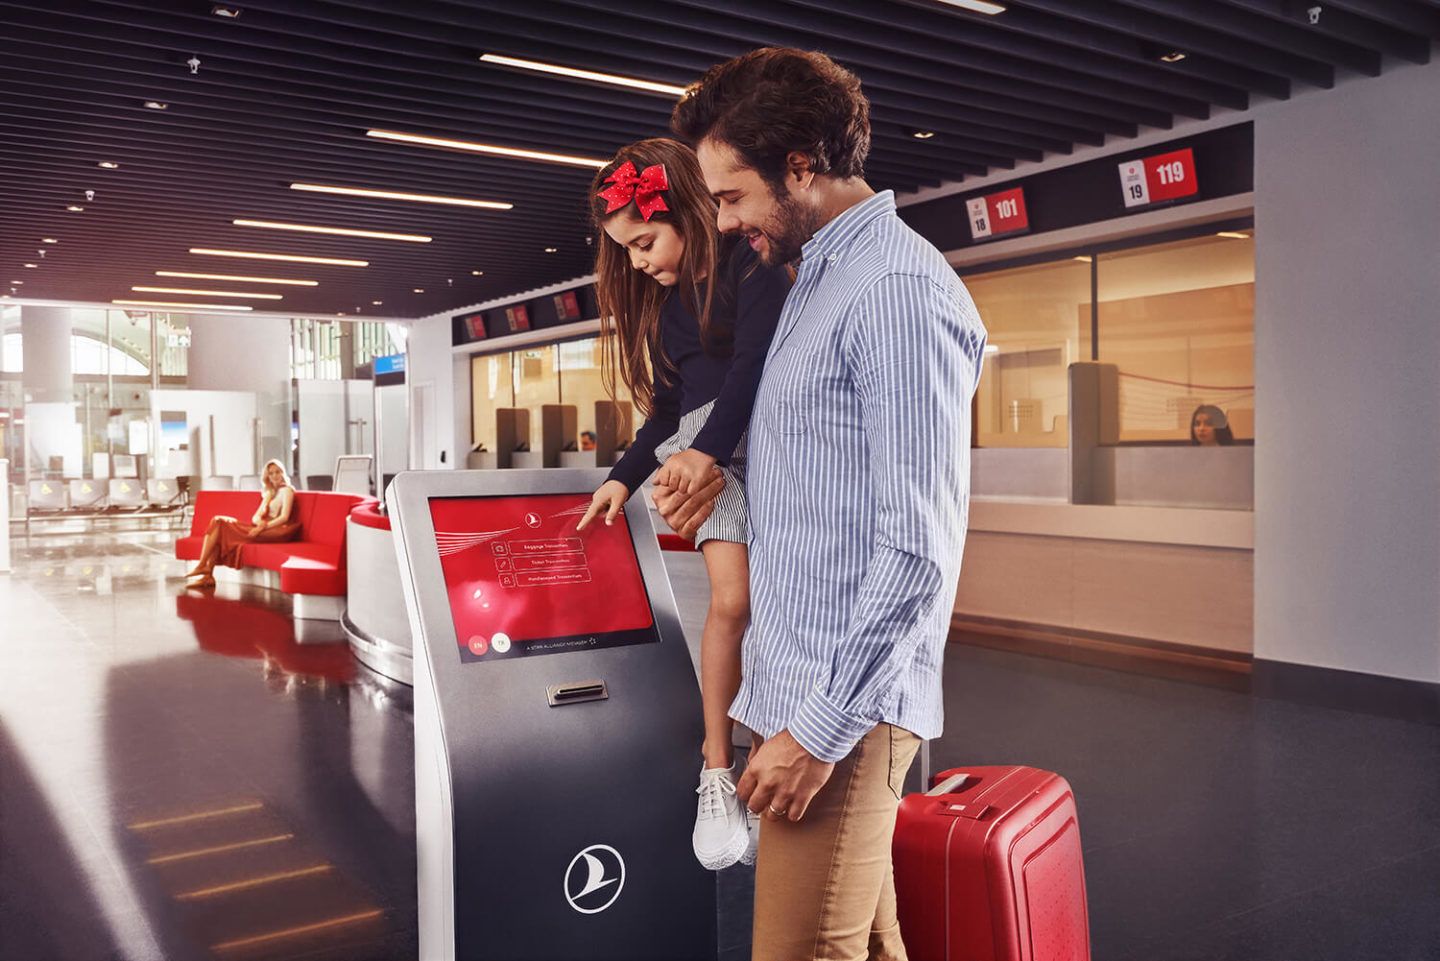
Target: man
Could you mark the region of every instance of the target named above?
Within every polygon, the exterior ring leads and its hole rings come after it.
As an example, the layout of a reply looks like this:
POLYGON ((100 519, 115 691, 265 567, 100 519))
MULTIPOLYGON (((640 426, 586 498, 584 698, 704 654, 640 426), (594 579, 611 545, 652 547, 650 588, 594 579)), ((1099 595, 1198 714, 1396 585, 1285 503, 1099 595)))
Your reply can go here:
MULTIPOLYGON (((768 264, 797 263, 797 274, 769 354, 749 430, 752 618, 743 646, 743 683, 730 712, 763 738, 737 788, 750 810, 763 816, 756 878, 753 956, 757 961, 792 961, 799 958, 902 958, 889 849, 902 782, 920 741, 941 733, 941 660, 957 583, 967 515, 971 399, 980 373, 986 335, 968 293, 937 250, 898 220, 891 191, 875 193, 862 176, 869 145, 868 104, 855 77, 821 53, 763 48, 713 68, 676 106, 671 127, 696 147, 707 185, 719 203, 718 228, 742 234, 768 264)), ((682 533, 702 519, 719 484, 694 496, 659 487, 655 503, 682 533)))

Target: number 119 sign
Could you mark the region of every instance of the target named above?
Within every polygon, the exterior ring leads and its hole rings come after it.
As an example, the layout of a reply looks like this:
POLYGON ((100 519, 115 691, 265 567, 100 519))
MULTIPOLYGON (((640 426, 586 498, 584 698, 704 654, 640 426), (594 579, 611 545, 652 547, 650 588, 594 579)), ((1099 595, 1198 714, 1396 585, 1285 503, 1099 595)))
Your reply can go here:
POLYGON ((1118 164, 1125 206, 1129 208, 1151 204, 1196 194, 1198 190, 1193 152, 1189 147, 1183 150, 1118 164))

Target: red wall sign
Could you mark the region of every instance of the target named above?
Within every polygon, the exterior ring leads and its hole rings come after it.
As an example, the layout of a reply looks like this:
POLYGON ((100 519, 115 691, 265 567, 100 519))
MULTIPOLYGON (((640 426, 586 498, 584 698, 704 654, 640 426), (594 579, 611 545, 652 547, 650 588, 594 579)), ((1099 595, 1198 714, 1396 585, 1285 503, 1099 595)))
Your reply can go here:
POLYGON ((983 197, 973 198, 967 201, 967 210, 973 241, 1029 229, 1029 225, 1022 188, 1018 187, 983 197))
POLYGON ((487 334, 482 313, 473 313, 462 318, 470 339, 475 340, 485 339, 487 334))
POLYGON ((1193 152, 1191 148, 1118 164, 1125 204, 1127 208, 1147 205, 1196 194, 1198 190, 1193 152))
POLYGON ((530 331, 530 322, 526 306, 522 304, 505 309, 508 325, 511 332, 530 331))

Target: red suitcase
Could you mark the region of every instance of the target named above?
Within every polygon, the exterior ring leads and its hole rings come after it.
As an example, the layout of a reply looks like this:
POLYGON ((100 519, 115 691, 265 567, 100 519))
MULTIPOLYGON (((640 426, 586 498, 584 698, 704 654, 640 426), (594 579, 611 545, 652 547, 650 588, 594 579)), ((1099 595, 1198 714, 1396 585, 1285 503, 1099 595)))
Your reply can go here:
POLYGON ((937 786, 926 794, 907 795, 900 804, 893 846, 895 883, 902 936, 911 961, 1090 961, 1088 916, 1076 806, 1070 785, 1056 774, 1026 767, 978 767, 947 770, 936 777, 937 786))

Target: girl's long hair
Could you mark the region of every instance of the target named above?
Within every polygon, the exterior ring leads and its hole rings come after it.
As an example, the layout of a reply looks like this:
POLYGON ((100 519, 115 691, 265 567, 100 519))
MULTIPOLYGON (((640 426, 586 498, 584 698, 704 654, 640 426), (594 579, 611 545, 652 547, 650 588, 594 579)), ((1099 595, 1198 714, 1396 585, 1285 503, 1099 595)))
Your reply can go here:
POLYGON ((267 498, 273 495, 280 488, 271 486, 268 477, 269 469, 271 465, 279 467, 283 480, 281 486, 293 486, 283 463, 277 459, 270 459, 265 465, 261 473, 262 484, 267 498))
POLYGON ((649 220, 669 223, 685 243, 675 290, 698 319, 703 342, 708 342, 715 283, 700 283, 706 278, 715 279, 721 243, 716 226, 717 205, 707 190, 696 157, 689 147, 672 139, 657 138, 639 141, 622 148, 611 162, 598 171, 590 187, 590 207, 596 235, 596 291, 603 332, 604 358, 602 379, 610 398, 616 398, 620 381, 628 388, 637 409, 646 417, 653 415, 657 382, 675 370, 661 346, 659 317, 671 291, 631 266, 628 253, 606 235, 602 225, 613 216, 639 216, 634 202, 606 215, 607 201, 597 196, 615 170, 629 160, 639 173, 656 164, 664 164, 669 188, 662 193, 669 210, 655 212, 649 220))

